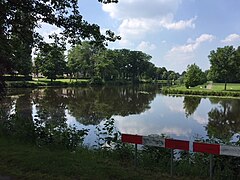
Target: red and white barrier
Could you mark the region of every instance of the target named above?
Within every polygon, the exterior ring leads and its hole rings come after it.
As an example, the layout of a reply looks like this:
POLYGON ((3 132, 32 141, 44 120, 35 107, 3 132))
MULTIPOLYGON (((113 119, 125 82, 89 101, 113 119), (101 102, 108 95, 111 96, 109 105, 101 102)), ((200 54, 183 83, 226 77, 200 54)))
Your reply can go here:
MULTIPOLYGON (((171 149, 176 149, 188 151, 190 150, 190 142, 181 140, 163 138, 159 136, 154 135, 146 136, 135 135, 127 134, 122 134, 122 142, 127 143, 140 144, 150 146, 161 147, 171 149)), ((217 144, 213 144, 197 142, 191 142, 193 146, 193 152, 199 152, 211 154, 220 155, 235 156, 240 157, 240 147, 236 146, 221 145, 217 144)))

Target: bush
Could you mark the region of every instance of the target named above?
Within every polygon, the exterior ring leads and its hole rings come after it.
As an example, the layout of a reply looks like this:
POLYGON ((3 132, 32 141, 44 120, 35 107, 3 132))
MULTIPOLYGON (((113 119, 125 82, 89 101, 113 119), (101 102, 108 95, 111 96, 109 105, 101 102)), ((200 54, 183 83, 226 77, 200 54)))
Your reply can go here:
POLYGON ((103 79, 102 78, 98 76, 95 76, 91 79, 90 84, 95 85, 103 85, 104 83, 103 79))

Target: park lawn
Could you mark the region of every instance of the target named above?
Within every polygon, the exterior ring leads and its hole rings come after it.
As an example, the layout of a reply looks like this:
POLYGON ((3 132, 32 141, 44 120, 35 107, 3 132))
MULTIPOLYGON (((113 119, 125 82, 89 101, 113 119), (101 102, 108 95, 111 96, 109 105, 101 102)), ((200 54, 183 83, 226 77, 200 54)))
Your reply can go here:
MULTIPOLYGON (((229 83, 228 82, 226 91, 240 91, 240 83, 229 83)), ((215 91, 224 91, 224 88, 225 84, 223 83, 213 83, 212 90, 215 91)))
POLYGON ((209 91, 211 89, 207 89, 206 90, 205 85, 199 85, 195 87, 192 87, 188 89, 183 85, 176 85, 171 87, 172 89, 185 90, 194 90, 198 91, 201 90, 205 91, 209 91))
POLYGON ((77 81, 74 79, 73 78, 70 82, 70 79, 57 79, 51 82, 51 80, 46 78, 34 78, 30 81, 6 81, 7 87, 14 88, 32 88, 42 86, 77 86, 86 85, 90 83, 90 79, 78 79, 77 81))
MULTIPOLYGON (((37 82, 43 83, 47 83, 51 82, 51 80, 46 78, 33 78, 33 81, 28 81, 30 82, 39 83, 37 82)), ((76 82, 76 80, 77 79, 70 79, 72 80, 68 79, 57 79, 52 82, 61 82, 65 83, 63 82, 67 83, 76 82)), ((87 79, 78 79, 77 81, 82 82, 88 82, 91 80, 87 79)))
MULTIPOLYGON (((204 87, 208 85, 207 84, 199 85, 195 87, 191 87, 188 89, 183 85, 178 85, 170 87, 173 89, 182 90, 200 91, 224 91, 224 88, 225 84, 223 83, 212 83, 211 89, 208 89, 204 87)), ((227 84, 227 90, 225 91, 236 91, 236 92, 240 91, 240 83, 231 83, 227 84)))
POLYGON ((0 177, 10 177, 14 179, 59 179, 104 179, 179 179, 166 174, 163 174, 157 171, 144 170, 143 168, 135 168, 131 161, 124 162, 110 156, 108 152, 102 153, 98 151, 89 150, 85 148, 78 149, 76 152, 72 152, 65 150, 58 150, 43 148, 28 144, 14 141, 0 137, 0 177))

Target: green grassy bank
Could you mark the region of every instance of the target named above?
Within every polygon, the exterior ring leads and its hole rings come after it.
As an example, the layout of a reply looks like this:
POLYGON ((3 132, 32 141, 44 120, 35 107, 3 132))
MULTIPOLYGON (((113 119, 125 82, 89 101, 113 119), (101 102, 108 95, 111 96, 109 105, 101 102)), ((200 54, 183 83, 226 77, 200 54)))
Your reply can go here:
POLYGON ((183 85, 178 86, 174 86, 167 88, 163 88, 162 92, 165 94, 178 94, 191 95, 210 96, 218 96, 231 97, 240 98, 240 84, 238 83, 231 83, 227 84, 227 88, 228 89, 224 90, 224 83, 211 83, 207 84, 201 85, 194 87, 192 87, 188 89, 183 85))
POLYGON ((179 178, 170 178, 170 176, 162 174, 156 171, 145 170, 142 168, 135 168, 132 162, 116 160, 112 154, 106 151, 104 152, 90 150, 83 148, 79 149, 74 152, 72 152, 65 150, 56 150, 44 148, 39 148, 32 145, 4 139, 0 137, 0 177, 10 177, 13 179, 58 179, 181 179, 179 178))

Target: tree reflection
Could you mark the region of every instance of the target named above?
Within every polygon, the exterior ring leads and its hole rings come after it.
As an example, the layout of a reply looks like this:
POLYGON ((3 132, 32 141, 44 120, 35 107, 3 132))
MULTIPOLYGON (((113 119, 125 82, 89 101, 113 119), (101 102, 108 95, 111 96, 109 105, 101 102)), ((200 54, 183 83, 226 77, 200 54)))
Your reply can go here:
POLYGON ((125 116, 132 114, 138 114, 143 112, 150 108, 149 105, 156 95, 152 90, 148 92, 148 87, 144 87, 140 86, 139 87, 133 86, 107 86, 105 87, 95 87, 87 88, 69 89, 65 90, 68 98, 68 105, 69 113, 73 116, 81 123, 86 125, 89 124, 97 124, 106 118, 110 118, 114 115, 118 115, 125 116))
POLYGON ((185 112, 187 118, 195 112, 197 108, 201 101, 201 97, 187 96, 185 96, 183 101, 185 112))
POLYGON ((2 132, 6 135, 8 135, 15 136, 24 140, 33 140, 34 134, 34 127, 32 115, 31 93, 31 89, 28 89, 23 92, 22 92, 15 94, 12 92, 9 93, 8 96, 1 101, 0 111, 1 111, 0 115, 2 132))
POLYGON ((12 109, 13 109, 14 103, 14 99, 11 97, 8 96, 6 97, 5 98, 0 100, 0 133, 3 133, 7 130, 5 129, 10 118, 12 109))
POLYGON ((57 126, 63 124, 65 124, 67 119, 66 117, 65 110, 66 108, 65 99, 58 91, 60 90, 56 90, 52 88, 48 88, 46 89, 41 90, 37 90, 33 93, 34 95, 33 100, 34 98, 34 103, 36 104, 36 108, 37 118, 43 122, 47 124, 51 124, 53 126, 57 126))
MULTIPOLYGON (((232 139, 233 135, 240 132, 240 100, 234 99, 230 99, 232 100, 219 100, 218 103, 221 106, 213 108, 208 114, 209 118, 209 122, 206 128, 208 132, 209 137, 212 138, 216 138, 221 140, 225 142, 229 142, 232 139)), ((216 103, 216 99, 215 98, 214 103, 216 103)))
POLYGON ((32 115, 32 111, 31 94, 31 90, 29 89, 24 91, 24 94, 20 94, 17 100, 16 101, 15 115, 14 122, 15 129, 18 134, 15 134, 19 137, 26 140, 30 140, 28 139, 34 140, 34 125, 32 115))
MULTIPOLYGON (((19 118, 29 122, 34 123, 32 116, 32 102, 35 108, 34 114, 36 114, 35 120, 40 121, 45 124, 50 124, 55 127, 65 125, 67 120, 66 113, 67 112, 74 117, 81 123, 85 125, 93 124, 94 125, 99 124, 103 119, 110 118, 114 115, 127 116, 131 114, 139 114, 150 108, 149 104, 154 99, 159 88, 152 86, 138 85, 140 86, 112 86, 69 88, 61 88, 57 89, 53 88, 37 89, 28 91, 25 89, 21 93, 21 89, 18 89, 18 97, 16 104, 16 114, 19 118)), ((6 103, 7 103, 5 108, 3 103, 1 108, 2 112, 0 116, 8 118, 10 113, 11 105, 10 105, 13 100, 5 98, 6 103)))

